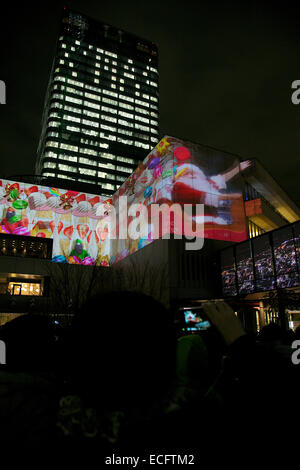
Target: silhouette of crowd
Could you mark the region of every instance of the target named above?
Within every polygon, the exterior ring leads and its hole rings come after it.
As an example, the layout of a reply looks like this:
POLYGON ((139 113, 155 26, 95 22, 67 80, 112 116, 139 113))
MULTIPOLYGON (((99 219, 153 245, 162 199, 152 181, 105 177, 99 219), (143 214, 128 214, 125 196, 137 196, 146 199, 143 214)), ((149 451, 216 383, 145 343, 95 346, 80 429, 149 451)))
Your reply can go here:
POLYGON ((46 449, 50 446, 73 455, 82 452, 97 452, 97 456, 110 454, 117 449, 121 455, 138 455, 138 452, 158 451, 178 453, 180 449, 186 453, 196 449, 198 453, 214 455, 216 449, 229 449, 233 442, 246 452, 262 440, 265 445, 274 445, 290 426, 291 412, 296 407, 299 388, 299 367, 292 362, 292 342, 300 337, 299 330, 285 332, 276 323, 265 326, 258 335, 247 334, 231 308, 225 302, 206 302, 203 311, 213 326, 204 332, 185 335, 174 321, 174 312, 165 309, 158 301, 141 293, 113 292, 92 298, 83 306, 70 327, 63 327, 47 316, 35 314, 24 315, 9 322, 0 328, 0 339, 6 343, 7 361, 0 368, 0 431, 1 443, 13 444, 25 449, 46 449))

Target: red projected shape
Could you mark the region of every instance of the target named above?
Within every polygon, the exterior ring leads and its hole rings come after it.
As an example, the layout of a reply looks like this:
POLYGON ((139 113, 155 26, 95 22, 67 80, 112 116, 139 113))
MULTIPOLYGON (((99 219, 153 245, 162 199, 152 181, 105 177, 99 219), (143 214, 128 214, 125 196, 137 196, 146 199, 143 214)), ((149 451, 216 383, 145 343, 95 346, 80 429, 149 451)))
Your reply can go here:
POLYGON ((73 226, 68 226, 70 227, 65 228, 63 232, 65 236, 66 236, 71 240, 73 233, 73 226))
POLYGON ((174 151, 174 156, 176 160, 180 161, 184 161, 190 158, 191 156, 189 149, 183 146, 178 146, 174 151))
POLYGON ((80 224, 78 225, 77 226, 77 230, 80 238, 83 239, 85 238, 89 230, 89 226, 86 224, 80 224))

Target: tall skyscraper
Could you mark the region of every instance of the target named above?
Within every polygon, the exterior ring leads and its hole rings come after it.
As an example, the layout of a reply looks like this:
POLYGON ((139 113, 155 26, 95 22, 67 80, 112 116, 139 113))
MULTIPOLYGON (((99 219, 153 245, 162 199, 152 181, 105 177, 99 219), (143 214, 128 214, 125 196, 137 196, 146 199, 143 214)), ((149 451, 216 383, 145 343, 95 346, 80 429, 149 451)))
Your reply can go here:
POLYGON ((103 194, 112 194, 158 141, 159 117, 159 93, 158 52, 155 44, 114 27, 91 19, 81 14, 64 7, 57 46, 46 96, 36 167, 36 173, 48 177, 63 178, 101 186, 103 194))

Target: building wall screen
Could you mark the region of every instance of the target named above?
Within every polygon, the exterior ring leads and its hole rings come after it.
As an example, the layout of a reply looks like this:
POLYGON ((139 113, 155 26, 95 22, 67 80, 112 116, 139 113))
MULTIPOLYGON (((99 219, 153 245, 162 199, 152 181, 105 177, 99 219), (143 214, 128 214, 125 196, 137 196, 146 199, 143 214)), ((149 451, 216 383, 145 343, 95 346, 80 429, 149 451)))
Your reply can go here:
POLYGON ((238 242, 247 239, 240 173, 240 163, 234 156, 198 145, 167 136, 162 139, 111 198, 74 191, 3 180, 0 185, 0 202, 1 232, 7 234, 40 237, 53 239, 53 248, 52 257, 54 261, 76 264, 109 266, 150 243, 155 239, 167 234, 190 235, 181 221, 187 219, 193 233, 201 231, 205 238, 238 242), (123 223, 128 228, 134 217, 128 213, 133 204, 146 209, 148 216, 143 228, 136 237, 128 236, 120 237, 120 227, 123 223), (167 208, 175 205, 180 216, 179 223, 175 213, 169 219, 170 223, 165 226, 160 217, 152 217, 152 209, 154 205, 161 206, 163 203, 167 208), (196 212, 187 213, 186 204, 194 208, 196 204, 202 204, 204 213, 200 220, 196 212), (121 196, 126 199, 127 209, 125 215, 120 213, 120 204, 121 196), (117 218, 112 225, 112 215, 117 218))
POLYGON ((230 247, 221 251, 221 272, 223 291, 224 296, 236 295, 236 291, 240 294, 246 294, 271 290, 277 288, 286 288, 300 286, 300 222, 277 229, 274 231, 249 240, 245 243, 238 244, 234 247, 230 247), (228 256, 231 260, 231 270, 228 269, 228 256), (236 277, 237 283, 232 282, 236 277), (233 267, 237 268, 233 273, 233 267), (230 285, 230 289, 226 286, 230 285))

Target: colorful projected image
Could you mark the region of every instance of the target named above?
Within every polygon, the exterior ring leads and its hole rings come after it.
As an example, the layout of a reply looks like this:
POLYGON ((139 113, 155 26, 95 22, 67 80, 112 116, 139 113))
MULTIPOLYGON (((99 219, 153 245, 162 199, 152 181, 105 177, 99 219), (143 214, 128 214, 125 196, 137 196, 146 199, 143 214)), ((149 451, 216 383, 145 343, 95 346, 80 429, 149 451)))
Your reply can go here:
POLYGON ((78 192, 2 180, 0 184, 0 202, 1 232, 16 235, 32 236, 53 239, 53 261, 87 265, 96 265, 108 266, 110 255, 109 244, 106 240, 107 234, 104 227, 103 231, 96 230, 100 218, 97 214, 97 209, 102 203, 105 207, 111 205, 111 199, 104 199, 98 196, 78 192))
POLYGON ((165 136, 110 199, 90 194, 10 181, 2 181, 0 187, 1 231, 5 233, 29 236, 53 238, 53 261, 76 264, 109 266, 142 248, 158 238, 172 234, 214 239, 238 242, 247 239, 242 192, 239 174, 250 166, 250 161, 240 163, 234 156, 174 138, 165 136), (138 215, 129 212, 133 205, 140 208, 148 216, 136 228, 136 235, 129 230, 138 215), (199 214, 195 209, 197 204, 204 208, 204 214, 199 214), (126 209, 121 211, 121 200, 126 199, 126 209), (162 208, 168 209, 166 217, 160 212, 162 208), (125 227, 127 233, 122 235, 125 227))
MULTIPOLYGON (((139 203, 147 207, 149 218, 147 234, 139 239, 117 239, 112 242, 112 262, 116 262, 153 241, 158 233, 160 237, 166 234, 175 233, 179 235, 192 235, 201 231, 201 227, 204 221, 204 237, 213 239, 239 242, 247 239, 243 201, 239 175, 241 171, 245 170, 251 165, 250 161, 240 163, 234 156, 213 150, 172 137, 167 136, 163 138, 113 196, 114 207, 118 210, 118 201, 121 196, 127 196, 128 206, 139 203), (177 205, 177 213, 171 214, 171 224, 164 224, 162 220, 151 216, 151 208, 153 204, 177 205), (189 214, 185 208, 188 204, 194 206, 198 204, 204 204, 204 217, 199 217, 197 213, 189 214), (184 228, 177 215, 188 220, 191 232, 184 228)), ((127 224, 132 222, 129 216, 127 224)), ((121 224, 118 217, 117 223, 121 224)))

